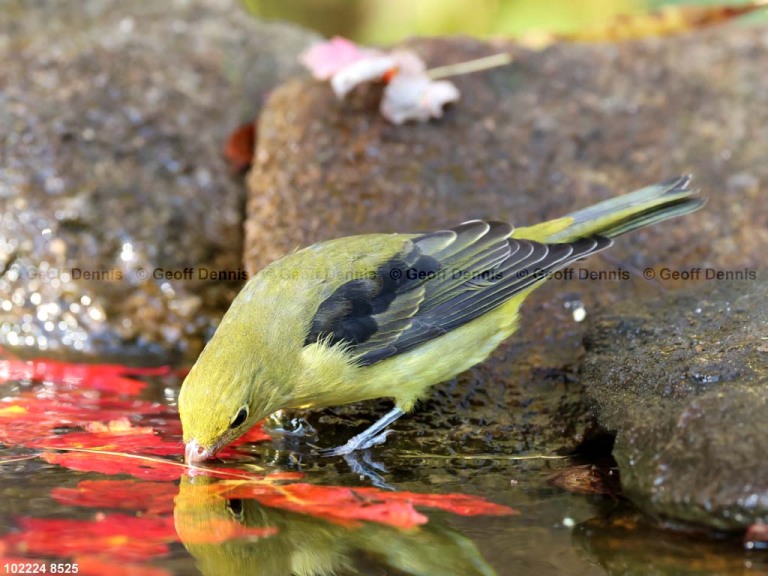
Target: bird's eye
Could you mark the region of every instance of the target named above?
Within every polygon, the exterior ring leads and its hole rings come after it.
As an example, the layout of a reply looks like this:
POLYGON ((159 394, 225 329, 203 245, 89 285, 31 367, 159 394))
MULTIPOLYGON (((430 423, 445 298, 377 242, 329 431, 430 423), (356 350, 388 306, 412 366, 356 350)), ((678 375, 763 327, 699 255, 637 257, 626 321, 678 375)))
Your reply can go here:
POLYGON ((241 407, 236 416, 230 425, 230 429, 236 428, 243 424, 246 420, 248 416, 248 407, 246 406, 241 407))
POLYGON ((231 499, 227 501, 227 505, 232 514, 236 520, 241 521, 243 520, 243 515, 244 507, 242 499, 231 499))

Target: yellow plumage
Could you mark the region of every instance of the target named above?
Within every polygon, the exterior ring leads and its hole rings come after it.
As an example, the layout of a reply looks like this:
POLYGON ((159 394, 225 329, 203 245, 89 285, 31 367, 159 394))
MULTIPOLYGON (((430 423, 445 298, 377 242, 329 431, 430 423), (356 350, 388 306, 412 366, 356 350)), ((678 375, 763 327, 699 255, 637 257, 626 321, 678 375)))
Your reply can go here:
POLYGON ((518 309, 527 295, 551 273, 582 257, 606 248, 615 235, 696 210, 704 203, 687 188, 689 178, 683 177, 627 194, 549 222, 515 230, 507 224, 476 221, 432 234, 378 234, 342 238, 313 245, 276 261, 251 279, 239 294, 183 384, 179 404, 189 462, 205 460, 268 414, 283 408, 324 407, 384 397, 394 398, 396 407, 387 417, 334 453, 343 453, 383 441, 385 426, 412 407, 435 384, 442 382, 484 360, 517 326, 518 309))

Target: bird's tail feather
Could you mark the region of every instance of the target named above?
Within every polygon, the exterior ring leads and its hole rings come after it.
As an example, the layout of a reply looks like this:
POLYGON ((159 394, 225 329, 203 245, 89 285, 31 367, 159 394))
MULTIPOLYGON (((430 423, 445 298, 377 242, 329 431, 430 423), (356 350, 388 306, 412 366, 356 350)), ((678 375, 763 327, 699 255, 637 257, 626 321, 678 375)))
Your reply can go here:
POLYGON ((645 226, 695 211, 705 203, 705 199, 693 196, 699 191, 688 187, 691 179, 689 174, 658 183, 624 195, 609 199, 570 214, 561 220, 570 221, 567 226, 548 235, 547 242, 567 242, 593 235, 600 235, 612 238, 645 226))

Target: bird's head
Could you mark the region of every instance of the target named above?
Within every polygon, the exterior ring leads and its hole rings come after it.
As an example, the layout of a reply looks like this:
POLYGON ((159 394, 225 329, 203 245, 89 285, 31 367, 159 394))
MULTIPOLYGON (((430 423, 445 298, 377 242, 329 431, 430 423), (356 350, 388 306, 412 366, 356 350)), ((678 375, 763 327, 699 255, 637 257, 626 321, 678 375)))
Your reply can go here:
POLYGON ((178 402, 185 446, 185 460, 189 463, 197 463, 211 458, 222 448, 246 432, 260 420, 280 408, 276 395, 277 389, 270 385, 257 354, 236 354, 238 348, 217 332, 187 376, 182 386, 178 402))

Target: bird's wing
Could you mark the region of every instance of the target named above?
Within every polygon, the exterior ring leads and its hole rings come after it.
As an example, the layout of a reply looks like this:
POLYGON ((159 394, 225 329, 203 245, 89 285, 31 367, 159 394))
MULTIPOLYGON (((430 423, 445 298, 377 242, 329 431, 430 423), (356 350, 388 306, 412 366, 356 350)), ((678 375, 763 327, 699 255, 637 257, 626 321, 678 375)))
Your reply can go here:
POLYGON ((570 243, 548 244, 522 239, 509 238, 513 228, 506 223, 478 221, 464 223, 451 229, 434 232, 409 239, 398 255, 380 265, 369 277, 345 282, 321 303, 313 319, 305 344, 322 342, 328 345, 342 344, 348 347, 360 365, 369 365, 411 349, 483 315, 567 264, 609 246, 612 241, 600 236, 587 237, 570 243))

